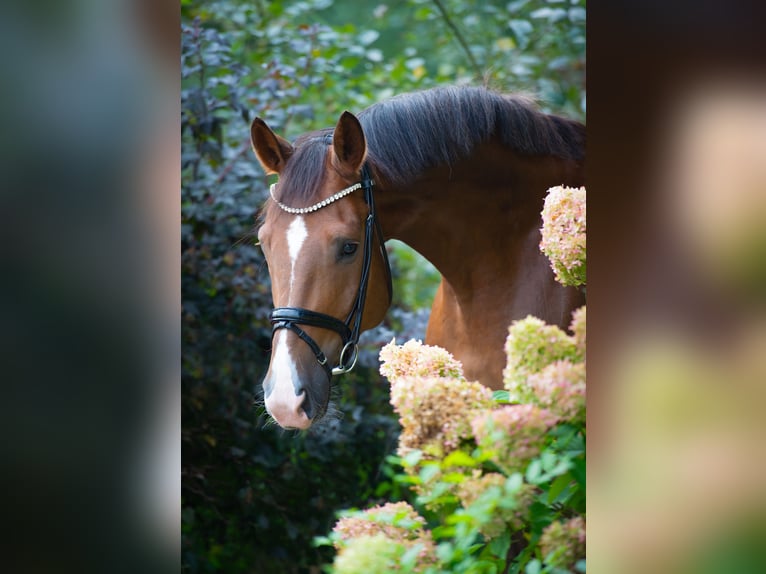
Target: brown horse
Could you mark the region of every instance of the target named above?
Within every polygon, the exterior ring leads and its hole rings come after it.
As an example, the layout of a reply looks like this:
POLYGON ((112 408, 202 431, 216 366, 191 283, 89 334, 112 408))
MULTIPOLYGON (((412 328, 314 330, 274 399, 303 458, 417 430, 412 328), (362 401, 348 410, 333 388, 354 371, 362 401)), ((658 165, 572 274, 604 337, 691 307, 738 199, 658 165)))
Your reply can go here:
POLYGON ((279 174, 279 183, 272 187, 258 235, 268 263, 275 306, 272 358, 263 385, 267 410, 284 428, 308 428, 327 409, 331 375, 354 367, 358 333, 381 322, 390 304, 390 278, 383 237, 401 239, 433 263, 442 275, 428 324, 425 342, 446 348, 463 363, 465 375, 494 389, 501 388, 505 341, 510 323, 531 313, 551 324, 567 327, 573 310, 585 302, 580 291, 557 284, 546 258, 539 250, 542 203, 547 189, 555 185, 584 186, 584 125, 539 111, 527 98, 501 95, 482 88, 449 87, 398 96, 370 107, 356 117, 345 111, 334 128, 299 136, 294 145, 274 134, 262 120, 255 119, 250 129, 254 152, 267 173, 279 174))

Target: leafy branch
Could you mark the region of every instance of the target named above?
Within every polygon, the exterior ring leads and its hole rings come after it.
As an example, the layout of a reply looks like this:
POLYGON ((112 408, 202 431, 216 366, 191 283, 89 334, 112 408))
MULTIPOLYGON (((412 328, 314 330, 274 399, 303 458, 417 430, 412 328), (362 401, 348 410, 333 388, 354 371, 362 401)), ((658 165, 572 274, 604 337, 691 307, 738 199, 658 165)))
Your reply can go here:
POLYGON ((482 70, 475 58, 470 48, 460 30, 451 18, 441 0, 433 0, 440 13, 448 27, 452 30, 456 38, 466 54, 477 78, 482 77, 482 70))

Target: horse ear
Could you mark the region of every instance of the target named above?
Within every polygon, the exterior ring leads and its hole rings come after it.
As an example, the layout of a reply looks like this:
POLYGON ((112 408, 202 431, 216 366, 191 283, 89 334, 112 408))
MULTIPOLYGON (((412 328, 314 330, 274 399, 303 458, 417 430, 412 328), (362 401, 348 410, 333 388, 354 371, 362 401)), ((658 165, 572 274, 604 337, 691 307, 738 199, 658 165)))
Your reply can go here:
POLYGON ((367 151, 365 138, 362 127, 358 119, 350 112, 344 111, 339 120, 334 130, 333 139, 334 160, 337 167, 343 171, 356 174, 359 171, 365 159, 367 151))
POLYGON ((251 143, 254 153, 264 169, 268 173, 281 173, 284 168, 287 161, 294 151, 292 146, 288 141, 273 133, 273 132, 262 119, 256 117, 252 122, 250 131, 251 137, 251 143))

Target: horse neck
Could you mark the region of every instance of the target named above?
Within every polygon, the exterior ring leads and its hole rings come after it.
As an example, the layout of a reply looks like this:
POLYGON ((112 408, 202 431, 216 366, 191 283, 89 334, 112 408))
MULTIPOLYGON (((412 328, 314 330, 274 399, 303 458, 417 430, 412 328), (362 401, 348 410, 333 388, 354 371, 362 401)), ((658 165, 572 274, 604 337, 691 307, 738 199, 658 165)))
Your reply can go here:
POLYGON ((538 249, 542 207, 547 189, 559 185, 577 186, 584 185, 584 171, 581 163, 554 157, 536 157, 522 156, 495 144, 485 144, 477 149, 472 157, 449 166, 432 169, 422 174, 414 184, 404 187, 387 187, 384 181, 376 194, 384 235, 407 243, 435 265, 456 297, 468 304, 480 292, 495 291, 507 294, 517 272, 533 279, 526 284, 539 284, 521 297, 540 297, 532 292, 542 282, 548 283, 546 288, 556 288, 548 262, 538 249))

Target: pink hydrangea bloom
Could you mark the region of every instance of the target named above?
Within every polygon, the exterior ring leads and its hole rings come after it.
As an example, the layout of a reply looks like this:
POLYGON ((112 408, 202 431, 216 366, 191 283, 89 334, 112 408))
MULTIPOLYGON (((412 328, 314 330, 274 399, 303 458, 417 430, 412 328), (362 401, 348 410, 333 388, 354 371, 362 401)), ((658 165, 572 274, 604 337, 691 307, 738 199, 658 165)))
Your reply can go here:
POLYGON ((406 502, 396 502, 373 507, 353 516, 344 517, 338 520, 333 530, 339 537, 336 547, 342 547, 344 541, 362 536, 369 536, 380 533, 392 540, 404 541, 416 539, 424 535, 425 520, 406 502))
POLYGON ((425 345, 419 341, 411 340, 402 345, 396 345, 394 340, 380 351, 381 364, 380 371, 391 383, 391 403, 399 416, 403 428, 399 441, 399 454, 403 456, 413 449, 422 450, 430 458, 442 457, 458 447, 463 439, 471 437, 470 422, 474 410, 491 408, 493 404, 491 391, 478 383, 465 381, 463 374, 462 365, 448 352, 440 347, 425 345))
POLYGON ((526 383, 530 395, 534 398, 533 402, 547 409, 563 420, 582 424, 585 420, 586 402, 586 386, 585 367, 584 363, 573 363, 569 361, 558 361, 549 365, 539 372, 529 376, 526 383))
POLYGON ((564 285, 577 286, 585 284, 586 280, 586 191, 584 187, 574 188, 560 186, 549 188, 542 213, 543 225, 541 231, 540 249, 550 260, 552 268, 558 281, 564 285))
POLYGON ((391 389, 391 402, 400 419, 402 430, 399 440, 399 453, 402 457, 413 449, 421 450, 431 458, 439 458, 458 448, 462 440, 471 438, 471 421, 477 410, 491 409, 494 404, 491 391, 481 384, 460 379, 414 376, 404 376, 392 380, 391 389))
POLYGON ((471 424, 477 443, 483 448, 492 450, 497 454, 494 458, 504 469, 508 473, 519 471, 523 472, 530 461, 539 455, 544 444, 546 432, 558 422, 558 417, 549 411, 532 404, 507 405, 496 410, 483 413, 475 417, 471 424))
POLYGON ((543 531, 539 544, 544 560, 547 565, 574 571, 575 564, 586 556, 586 527, 585 520, 581 515, 564 522, 557 521, 552 523, 543 531))
POLYGON ((436 346, 425 345, 417 340, 410 340, 402 345, 396 345, 395 339, 381 349, 380 354, 381 365, 380 372, 393 383, 401 377, 439 377, 463 379, 463 372, 462 365, 448 352, 444 349, 436 346))

